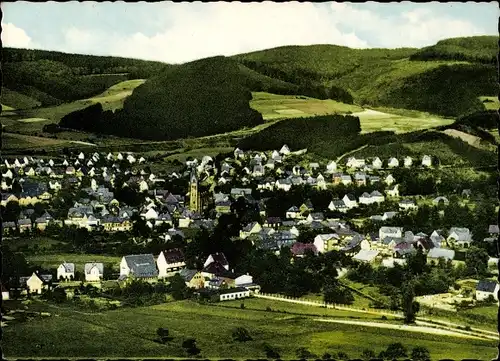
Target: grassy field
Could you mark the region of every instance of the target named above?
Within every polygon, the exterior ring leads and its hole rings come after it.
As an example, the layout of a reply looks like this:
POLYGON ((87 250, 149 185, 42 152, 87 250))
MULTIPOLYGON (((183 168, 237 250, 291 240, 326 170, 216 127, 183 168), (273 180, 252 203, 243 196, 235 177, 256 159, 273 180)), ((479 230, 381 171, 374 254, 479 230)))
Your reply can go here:
POLYGON ((61 263, 66 262, 74 263, 77 270, 82 271, 85 263, 94 262, 100 262, 112 265, 113 269, 118 270, 121 259, 121 257, 113 256, 84 254, 59 253, 55 254, 33 255, 26 255, 27 261, 32 264, 37 265, 46 269, 51 269, 55 270, 61 263))
POLYGON ((386 108, 375 108, 374 110, 370 109, 357 113, 352 114, 360 118, 362 133, 369 133, 379 131, 392 131, 396 133, 404 133, 446 125, 452 124, 454 119, 441 117, 427 113, 402 109, 386 108))
POLYGON ((22 247, 27 247, 31 248, 37 244, 39 250, 50 250, 58 247, 56 246, 60 245, 64 243, 49 237, 37 237, 33 239, 26 237, 14 237, 10 238, 4 237, 2 242, 9 247, 12 251, 16 251, 18 249, 22 247))
POLYGON ((499 97, 487 96, 481 96, 483 97, 479 97, 479 100, 483 102, 483 104, 487 110, 498 110, 500 107, 500 102, 498 98, 499 97))
POLYGON ((260 112, 265 120, 279 119, 297 117, 305 117, 317 115, 324 115, 338 113, 356 112, 363 110, 359 106, 341 103, 330 99, 326 100, 321 100, 303 96, 289 95, 280 95, 263 92, 252 92, 253 98, 249 104, 252 108, 260 112))
POLYGON ((359 326, 317 322, 306 316, 297 317, 259 310, 250 309, 254 300, 244 300, 247 309, 231 308, 227 302, 224 307, 197 304, 190 301, 174 302, 155 306, 116 310, 94 315, 76 313, 63 309, 50 311, 60 316, 33 320, 27 323, 14 324, 3 329, 3 349, 7 357, 82 357, 173 357, 187 357, 181 347, 183 339, 195 337, 203 358, 227 358, 240 359, 265 357, 264 344, 268 344, 278 349, 282 358, 295 358, 296 348, 303 347, 320 356, 326 352, 345 352, 352 358, 359 357, 364 349, 371 349, 378 353, 394 342, 401 342, 409 348, 419 345, 429 348, 433 360, 445 358, 490 358, 497 353, 495 342, 473 341, 464 342, 459 338, 413 333, 405 338, 401 331, 397 331, 359 326), (231 340, 231 332, 236 327, 245 327, 253 337, 252 341, 242 343, 231 340), (163 345, 154 342, 157 327, 165 327, 169 329, 172 340, 163 345), (65 335, 63 343, 59 337, 62 331, 65 335))
POLYGON ((31 149, 45 149, 47 150, 55 148, 61 148, 70 144, 70 141, 61 139, 56 139, 40 137, 18 134, 7 133, 3 133, 2 138, 2 150, 22 150, 30 148, 31 149))

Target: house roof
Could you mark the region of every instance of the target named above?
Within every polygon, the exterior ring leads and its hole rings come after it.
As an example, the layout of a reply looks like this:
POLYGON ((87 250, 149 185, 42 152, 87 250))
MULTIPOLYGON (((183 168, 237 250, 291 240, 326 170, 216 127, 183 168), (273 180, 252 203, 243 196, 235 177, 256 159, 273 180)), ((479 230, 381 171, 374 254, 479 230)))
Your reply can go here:
POLYGON ((356 254, 353 258, 360 261, 372 261, 379 253, 379 251, 375 250, 362 250, 356 254))
POLYGON ((66 273, 70 273, 75 271, 75 267, 74 263, 62 263, 61 265, 63 266, 66 273))
POLYGON ((154 258, 152 254, 142 254, 138 255, 129 255, 124 257, 127 264, 130 269, 131 273, 132 273, 136 276, 141 277, 154 277, 158 275, 158 272, 156 268, 156 264, 154 258))
POLYGON ((306 243, 296 242, 291 246, 291 251, 293 255, 301 255, 305 254, 306 250, 310 249, 314 254, 317 254, 317 250, 315 245, 311 243, 306 243))
POLYGON ((476 289, 478 291, 493 293, 498 284, 497 282, 488 280, 482 280, 477 284, 476 289))
POLYGON ((489 225, 489 229, 488 233, 492 234, 496 234, 500 233, 499 228, 499 226, 497 225, 489 225))
POLYGON ((169 263, 175 263, 184 262, 184 256, 183 252, 179 249, 171 249, 163 251, 164 256, 168 264, 169 263))
POLYGON ((245 288, 241 287, 235 287, 237 288, 232 288, 220 290, 218 292, 220 295, 225 294, 229 294, 233 293, 244 292, 249 291, 245 288))
POLYGON ((187 282, 191 281, 194 276, 199 272, 198 270, 190 269, 182 269, 181 271, 180 269, 179 275, 187 282))
POLYGON ((84 270, 85 274, 86 274, 90 273, 91 269, 95 267, 98 269, 100 274, 103 274, 104 267, 103 263, 86 263, 84 266, 84 270))
POLYGON ((225 256, 222 252, 218 252, 213 254, 212 254, 208 257, 212 256, 212 259, 215 261, 213 262, 217 262, 224 266, 228 266, 229 264, 225 256))
POLYGON ((428 252, 427 257, 430 258, 435 258, 435 259, 443 257, 445 260, 449 260, 449 259, 453 260, 455 255, 455 251, 453 250, 446 249, 440 248, 433 248, 428 252))
POLYGON ((235 274, 227 270, 224 267, 221 263, 217 262, 212 262, 203 269, 202 272, 211 274, 215 276, 229 278, 236 278, 235 274))

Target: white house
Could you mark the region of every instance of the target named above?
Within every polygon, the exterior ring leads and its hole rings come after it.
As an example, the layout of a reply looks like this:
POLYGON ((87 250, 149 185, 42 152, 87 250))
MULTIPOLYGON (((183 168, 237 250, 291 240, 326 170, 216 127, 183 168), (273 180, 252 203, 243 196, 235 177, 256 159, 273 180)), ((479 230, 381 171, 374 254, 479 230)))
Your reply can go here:
POLYGON ((432 165, 432 160, 430 156, 426 155, 424 155, 422 159, 422 166, 431 167, 432 165))
POLYGON ((337 166, 336 162, 332 160, 327 164, 326 169, 327 173, 330 174, 335 172, 337 168, 337 166))
POLYGON ((229 264, 225 256, 222 252, 218 252, 214 254, 210 254, 203 266, 203 268, 205 268, 211 264, 213 263, 217 263, 221 265, 227 270, 229 270, 229 264))
POLYGON ((2 175, 4 178, 8 178, 12 179, 13 178, 13 174, 11 170, 9 169, 5 172, 7 173, 3 173, 2 175))
POLYGON ((286 218, 289 219, 293 219, 300 218, 301 214, 299 208, 296 206, 291 206, 286 212, 286 218))
POLYGON ((235 283, 236 287, 244 287, 244 286, 253 284, 253 278, 251 275, 247 274, 239 276, 236 278, 235 279, 235 283))
POLYGON ((384 226, 379 229, 379 241, 383 241, 384 239, 388 237, 395 238, 401 238, 403 229, 400 227, 390 227, 384 226))
POLYGON ((2 296, 2 301, 5 301, 10 299, 10 295, 8 290, 5 288, 3 284, 1 284, 2 296))
POLYGON ((40 294, 42 293, 42 290, 50 288, 49 287, 49 283, 52 279, 52 275, 41 275, 36 272, 33 272, 32 276, 29 277, 25 282, 25 284, 27 288, 29 293, 33 293, 40 294))
POLYGON ((378 169, 382 168, 382 162, 380 158, 378 157, 376 157, 372 162, 372 166, 374 169, 378 169))
POLYGON ((365 159, 357 159, 354 157, 350 157, 347 162, 346 165, 348 168, 359 168, 365 166, 365 159))
POLYGON ((322 253, 330 251, 338 246, 339 242, 339 236, 336 234, 333 233, 329 234, 320 234, 315 237, 313 243, 316 248, 318 252, 322 253))
POLYGON ((411 157, 407 156, 404 159, 404 167, 408 167, 407 168, 412 166, 413 161, 411 157))
POLYGON ((158 275, 158 271, 156 267, 156 263, 152 254, 141 254, 139 255, 129 255, 123 257, 120 263, 120 277, 121 281, 130 275, 137 278, 156 278, 158 275))
POLYGON ((391 185, 395 182, 395 178, 390 174, 386 176, 384 180, 385 183, 390 186, 391 185))
POLYGON ((157 265, 159 273, 159 278, 167 277, 182 270, 186 266, 185 261, 183 253, 178 249, 171 249, 169 250, 161 251, 158 257, 157 261, 157 265))
POLYGON ((148 183, 144 180, 143 180, 139 182, 139 190, 140 192, 147 191, 149 188, 148 183))
POLYGON ((72 263, 67 263, 65 262, 60 265, 59 266, 57 270, 57 279, 60 280, 61 278, 67 280, 74 279, 75 273, 75 265, 72 263))
POLYGON ((146 212, 141 214, 141 217, 146 218, 144 219, 149 220, 153 219, 155 220, 158 218, 158 214, 156 210, 153 208, 149 208, 146 212))
POLYGON ((97 282, 101 280, 102 280, 104 273, 104 268, 103 263, 86 263, 84 266, 85 280, 88 282, 97 282))
POLYGON ((391 157, 388 162, 388 167, 391 168, 399 167, 399 160, 397 158, 391 157))
POLYGON ((403 199, 405 200, 401 200, 398 204, 401 209, 408 210, 417 209, 418 207, 414 201, 410 199, 403 199))
POLYGON ((476 287, 476 300, 481 301, 485 300, 492 296, 495 301, 498 301, 498 293, 500 288, 499 284, 495 281, 487 280, 480 280, 476 287))
POLYGON ((465 247, 469 247, 472 240, 472 236, 470 230, 467 228, 452 227, 449 232, 448 239, 447 237, 447 242, 451 243, 455 243, 460 246, 465 247))
POLYGON ((123 161, 123 155, 120 153, 119 152, 116 158, 116 159, 121 161, 122 159, 123 161))
POLYGON ((136 161, 135 157, 131 154, 130 153, 127 157, 128 162, 131 164, 136 162, 136 161))
POLYGON ((284 145, 283 145, 279 152, 279 153, 283 155, 287 155, 290 154, 290 150, 288 146, 286 144, 284 145))
POLYGON ((237 287, 219 291, 219 300, 222 301, 239 299, 248 297, 250 296, 250 292, 247 288, 237 287))
POLYGON ((357 202, 355 197, 351 194, 346 194, 342 199, 342 200, 349 209, 352 208, 357 207, 357 202))
POLYGON ((391 187, 390 187, 385 191, 388 196, 393 197, 399 197, 399 185, 397 184, 391 187))
POLYGON ((373 262, 378 255, 379 255, 379 251, 376 250, 362 249, 357 254, 353 256, 353 259, 363 262, 365 262, 369 263, 373 262))
POLYGON ((83 152, 80 152, 79 156, 78 154, 78 159, 82 160, 86 157, 85 156, 83 152))

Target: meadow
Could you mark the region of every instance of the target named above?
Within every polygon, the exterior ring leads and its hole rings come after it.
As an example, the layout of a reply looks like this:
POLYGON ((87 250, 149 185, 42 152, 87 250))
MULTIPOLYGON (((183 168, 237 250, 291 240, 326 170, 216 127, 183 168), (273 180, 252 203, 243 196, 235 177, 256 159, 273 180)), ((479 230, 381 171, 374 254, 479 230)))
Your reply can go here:
MULTIPOLYGON (((181 346, 183 340, 193 337, 201 351, 201 358, 227 358, 238 359, 266 357, 263 345, 268 344, 277 350, 282 358, 295 358, 298 347, 304 347, 320 357, 324 353, 346 352, 351 358, 360 357, 363 349, 371 349, 377 353, 385 349, 390 343, 401 342, 410 349, 415 346, 424 346, 430 349, 432 360, 447 358, 490 358, 497 353, 495 341, 467 340, 448 336, 413 333, 406 335, 402 331, 314 321, 312 317, 253 309, 265 307, 265 303, 272 308, 285 308, 292 313, 293 307, 288 304, 279 306, 267 301, 248 299, 218 305, 202 305, 189 301, 180 301, 153 306, 130 309, 123 308, 96 314, 77 313, 67 309, 50 310, 58 316, 10 325, 3 330, 3 350, 8 357, 82 357, 124 357, 187 357, 181 346), (254 340, 244 342, 233 341, 231 335, 234 327, 245 327, 254 340), (168 327, 172 339, 163 345, 155 342, 158 327, 168 327), (65 335, 63 343, 59 335, 62 331, 65 335), (241 303, 245 304, 245 309, 238 308, 241 303), (129 344, 134 344, 134 348, 130 349, 129 344)), ((341 319, 346 316, 334 311, 341 319)))
POLYGON ((66 262, 74 263, 77 270, 82 271, 85 263, 96 262, 101 262, 105 264, 109 264, 115 270, 119 270, 119 265, 122 257, 114 256, 86 254, 62 253, 57 253, 55 254, 31 254, 26 256, 27 261, 31 264, 37 265, 46 269, 56 270, 61 263, 66 262))

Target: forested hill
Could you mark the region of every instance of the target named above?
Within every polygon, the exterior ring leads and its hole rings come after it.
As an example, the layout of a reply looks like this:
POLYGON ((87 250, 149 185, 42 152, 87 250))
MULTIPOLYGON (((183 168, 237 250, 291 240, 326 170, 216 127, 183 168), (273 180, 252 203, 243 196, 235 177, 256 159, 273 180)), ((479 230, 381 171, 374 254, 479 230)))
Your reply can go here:
POLYGON ((262 74, 294 84, 309 83, 316 86, 336 87, 352 95, 354 102, 363 105, 386 106, 419 110, 449 116, 457 116, 484 109, 477 97, 486 95, 496 96, 498 92, 497 83, 496 57, 498 49, 498 38, 494 36, 482 36, 480 37, 458 38, 441 41, 434 46, 421 49, 404 48, 400 49, 354 49, 332 45, 288 46, 233 56, 233 58, 247 67, 262 74))
POLYGON ((37 50, 5 48, 2 51, 3 93, 8 94, 8 97, 2 96, 2 103, 15 109, 24 109, 34 105, 49 106, 97 95, 118 82, 131 79, 147 79, 169 65, 165 63, 123 58, 86 55, 37 50))
POLYGON ((410 58, 412 60, 433 61, 438 60, 445 60, 464 61, 480 63, 491 65, 496 65, 497 61, 498 45, 498 38, 493 36, 476 36, 465 38, 453 38, 440 41, 435 45, 423 48, 413 54, 410 58))

